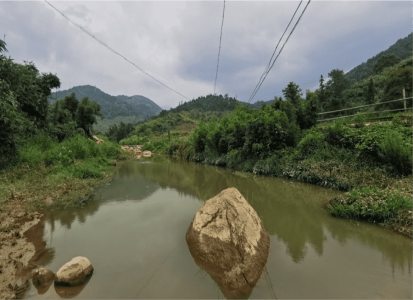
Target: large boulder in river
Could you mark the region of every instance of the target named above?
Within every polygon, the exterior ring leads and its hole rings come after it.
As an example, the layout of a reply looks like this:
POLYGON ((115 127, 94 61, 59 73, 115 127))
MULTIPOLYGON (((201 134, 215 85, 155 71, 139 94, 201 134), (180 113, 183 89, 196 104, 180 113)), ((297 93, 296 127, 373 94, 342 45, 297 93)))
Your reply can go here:
POLYGON ((92 272, 93 268, 89 260, 85 257, 78 256, 74 258, 70 261, 61 267, 56 274, 55 285, 68 285, 72 286, 81 284, 86 281, 92 272))
POLYGON ((222 291, 227 298, 238 298, 251 292, 253 287, 258 281, 268 258, 270 243, 270 238, 263 225, 261 220, 255 211, 236 188, 229 188, 205 202, 197 212, 186 234, 186 239, 190 251, 196 263, 206 271, 216 280, 222 291))

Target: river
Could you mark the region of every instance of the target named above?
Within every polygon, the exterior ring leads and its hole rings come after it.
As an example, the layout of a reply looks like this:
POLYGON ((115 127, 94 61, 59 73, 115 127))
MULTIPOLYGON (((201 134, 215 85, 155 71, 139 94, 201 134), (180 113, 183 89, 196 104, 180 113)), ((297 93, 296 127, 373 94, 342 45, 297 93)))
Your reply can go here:
POLYGON ((202 269, 196 265, 189 251, 185 238, 186 232, 196 212, 205 201, 228 187, 236 187, 257 212, 270 236, 271 243, 269 256, 264 273, 248 298, 254 299, 285 298, 348 299, 405 299, 412 298, 412 244, 411 239, 375 225, 334 218, 320 207, 330 199, 343 193, 311 185, 277 178, 255 176, 216 167, 181 161, 151 158, 127 162, 118 165, 116 174, 112 182, 95 190, 90 204, 76 209, 48 212, 39 236, 42 241, 34 262, 55 272, 64 264, 77 256, 86 256, 94 267, 93 275, 85 285, 75 288, 64 288, 52 286, 41 295, 29 280, 17 297, 22 298, 79 298, 120 299, 124 298, 165 299, 198 299, 225 298, 215 281, 202 269))

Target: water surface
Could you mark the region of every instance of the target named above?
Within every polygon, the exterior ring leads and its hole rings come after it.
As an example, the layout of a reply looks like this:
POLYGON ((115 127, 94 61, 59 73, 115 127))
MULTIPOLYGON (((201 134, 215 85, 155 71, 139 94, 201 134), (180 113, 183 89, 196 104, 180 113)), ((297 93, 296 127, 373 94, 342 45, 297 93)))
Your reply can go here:
POLYGON ((41 234, 45 244, 36 256, 37 263, 55 272, 64 264, 76 256, 85 256, 90 260, 95 270, 88 283, 76 291, 60 291, 52 285, 46 293, 40 295, 30 281, 26 283, 24 290, 18 295, 22 298, 58 298, 62 297, 112 299, 138 298, 149 299, 198 299, 225 298, 217 285, 209 275, 196 265, 188 249, 185 239, 186 232, 196 212, 203 202, 229 187, 236 187, 254 208, 262 220, 271 240, 270 252, 266 267, 250 298, 307 299, 362 299, 366 298, 403 299, 412 298, 412 241, 405 237, 374 225, 333 218, 321 208, 322 204, 342 193, 315 186, 281 179, 240 174, 230 170, 187 162, 157 161, 151 160, 128 161, 118 167, 116 176, 110 184, 96 190, 91 204, 82 208, 53 212, 48 216, 41 234))

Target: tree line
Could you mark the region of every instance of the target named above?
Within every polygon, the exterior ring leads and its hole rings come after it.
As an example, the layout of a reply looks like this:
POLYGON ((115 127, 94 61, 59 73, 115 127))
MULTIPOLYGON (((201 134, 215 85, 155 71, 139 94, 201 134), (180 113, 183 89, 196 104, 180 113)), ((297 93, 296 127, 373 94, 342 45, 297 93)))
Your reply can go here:
POLYGON ((4 55, 7 50, 5 41, 0 40, 0 170, 14 163, 19 151, 27 139, 40 133, 44 133, 59 142, 74 136, 79 133, 91 138, 92 125, 97 123, 96 116, 102 116, 99 104, 86 97, 78 100, 73 93, 49 105, 48 100, 52 89, 60 87, 61 83, 56 75, 49 73, 42 73, 38 70, 33 62, 24 61, 24 65, 16 63, 11 58, 4 55))

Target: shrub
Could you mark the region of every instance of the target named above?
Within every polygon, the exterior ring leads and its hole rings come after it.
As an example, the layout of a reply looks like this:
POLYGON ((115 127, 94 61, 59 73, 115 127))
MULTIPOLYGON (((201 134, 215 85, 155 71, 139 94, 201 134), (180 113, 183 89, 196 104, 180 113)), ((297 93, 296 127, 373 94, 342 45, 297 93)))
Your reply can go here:
POLYGON ((366 187, 359 189, 354 189, 345 195, 334 199, 330 203, 330 211, 332 215, 350 219, 358 219, 382 222, 397 215, 400 210, 412 208, 411 198, 403 194, 397 190, 384 189, 376 187, 366 187))
POLYGON ((387 132, 384 139, 380 146, 380 156, 386 161, 393 165, 397 170, 403 174, 412 174, 412 144, 404 141, 400 135, 393 132, 387 132))
POLYGON ((313 128, 307 131, 304 137, 298 144, 298 148, 302 156, 309 156, 316 152, 318 149, 326 147, 325 146, 324 135, 318 128, 314 127, 313 128))

